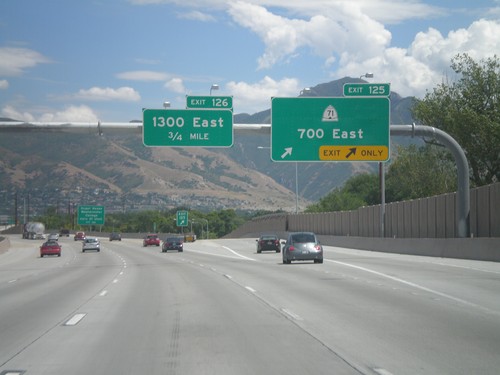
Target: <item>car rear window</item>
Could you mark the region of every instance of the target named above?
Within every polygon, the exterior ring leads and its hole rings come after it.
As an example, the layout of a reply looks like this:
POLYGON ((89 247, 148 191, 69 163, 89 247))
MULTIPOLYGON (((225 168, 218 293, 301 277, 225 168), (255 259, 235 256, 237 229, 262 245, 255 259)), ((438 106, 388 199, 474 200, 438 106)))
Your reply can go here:
POLYGON ((261 239, 264 240, 277 240, 277 237, 275 236, 262 236, 261 239))
POLYGON ((292 240, 293 242, 302 243, 306 243, 315 242, 315 238, 314 235, 310 234, 297 234, 292 236, 292 240))

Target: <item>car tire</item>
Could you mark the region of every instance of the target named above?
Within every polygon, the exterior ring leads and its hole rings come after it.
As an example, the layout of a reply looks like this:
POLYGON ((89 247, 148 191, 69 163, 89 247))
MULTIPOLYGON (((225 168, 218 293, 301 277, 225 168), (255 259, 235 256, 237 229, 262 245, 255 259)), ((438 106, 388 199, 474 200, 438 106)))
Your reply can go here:
POLYGON ((58 257, 62 256, 60 255, 62 254, 58 254, 58 257))
POLYGON ((315 258, 314 263, 323 263, 323 259, 316 259, 315 258))
POLYGON ((42 258, 45 256, 42 254, 39 256, 42 258))
POLYGON ((261 253, 261 250, 257 250, 257 253, 261 253))

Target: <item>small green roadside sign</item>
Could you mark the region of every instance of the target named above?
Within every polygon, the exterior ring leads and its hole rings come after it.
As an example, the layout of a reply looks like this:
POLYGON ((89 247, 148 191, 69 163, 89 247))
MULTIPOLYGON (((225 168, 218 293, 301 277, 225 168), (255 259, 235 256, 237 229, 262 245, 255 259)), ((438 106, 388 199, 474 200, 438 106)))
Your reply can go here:
POLYGON ((192 109, 232 109, 233 105, 233 96, 186 96, 186 107, 192 109))
POLYGON ((342 97, 320 98, 294 97, 292 98, 273 98, 271 113, 271 159, 278 162, 305 161, 385 161, 389 158, 390 119, 390 103, 388 97, 368 97, 346 98, 342 97))
POLYGON ((77 217, 77 225, 104 225, 105 211, 103 206, 92 206, 86 205, 88 206, 78 206, 77 217))
POLYGON ((233 143, 233 112, 229 109, 208 109, 204 110, 200 109, 187 110, 169 109, 145 109, 143 112, 143 142, 145 146, 212 147, 231 147, 233 143))
POLYGON ((346 97, 354 96, 358 96, 377 97, 377 96, 388 97, 390 96, 390 83, 347 83, 343 85, 343 95, 346 97))
POLYGON ((176 225, 180 227, 184 227, 188 226, 188 211, 177 211, 176 216, 176 225))

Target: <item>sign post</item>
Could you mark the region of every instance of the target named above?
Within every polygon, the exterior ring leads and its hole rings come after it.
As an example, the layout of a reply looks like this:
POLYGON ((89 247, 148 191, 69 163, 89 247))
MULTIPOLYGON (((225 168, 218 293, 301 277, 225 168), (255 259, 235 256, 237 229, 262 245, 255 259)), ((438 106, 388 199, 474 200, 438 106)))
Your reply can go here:
POLYGON ((167 109, 145 109, 143 112, 143 142, 145 146, 169 146, 188 147, 192 146, 203 147, 231 147, 233 143, 233 115, 231 110, 227 109, 189 110, 167 109))
POLYGON ((388 97, 358 98, 276 98, 272 98, 271 127, 271 159, 276 162, 307 161, 384 161, 389 159, 390 119, 390 103, 388 97))
POLYGON ((104 206, 78 206, 77 217, 77 225, 104 225, 104 221, 105 213, 104 206))

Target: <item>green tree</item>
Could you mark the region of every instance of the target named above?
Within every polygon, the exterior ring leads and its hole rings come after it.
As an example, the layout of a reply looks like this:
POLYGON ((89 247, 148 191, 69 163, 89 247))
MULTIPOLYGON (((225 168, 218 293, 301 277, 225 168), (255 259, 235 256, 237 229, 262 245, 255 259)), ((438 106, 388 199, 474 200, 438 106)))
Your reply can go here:
POLYGON ((451 67, 460 77, 457 82, 440 84, 431 93, 427 93, 423 100, 417 100, 413 110, 414 117, 426 125, 434 126, 450 134, 461 146, 465 150, 470 166, 472 183, 479 187, 500 180, 500 62, 497 56, 476 62, 466 54, 459 54, 452 59, 451 67))
POLYGON ((308 206, 305 211, 308 212, 327 212, 351 210, 356 209, 362 206, 371 205, 379 203, 379 182, 377 174, 369 174, 365 173, 354 176, 347 180, 342 188, 336 188, 324 197, 319 200, 318 203, 308 206))
POLYGON ((455 163, 451 159, 449 153, 443 148, 428 144, 418 148, 415 144, 408 147, 397 147, 397 155, 393 158, 394 160, 390 165, 386 177, 386 201, 389 202, 420 198, 451 192, 456 190, 457 182, 457 176, 455 163))

